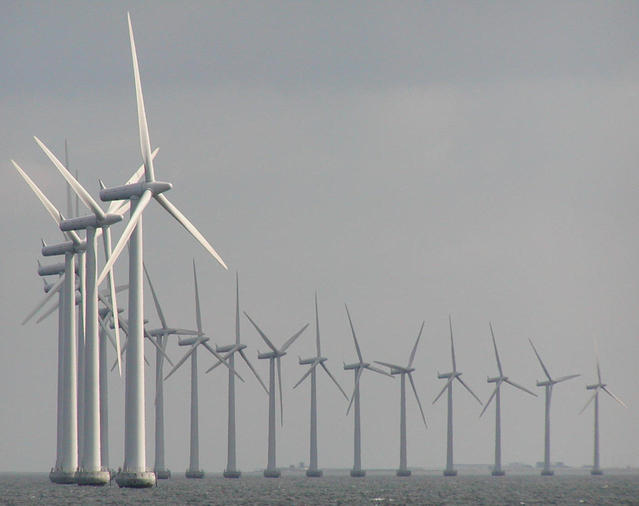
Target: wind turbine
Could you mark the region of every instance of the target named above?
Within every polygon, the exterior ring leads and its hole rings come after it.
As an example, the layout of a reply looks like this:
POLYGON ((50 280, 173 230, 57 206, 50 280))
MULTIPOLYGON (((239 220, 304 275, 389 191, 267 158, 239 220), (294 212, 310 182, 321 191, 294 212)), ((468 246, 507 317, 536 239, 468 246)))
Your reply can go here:
POLYGON ((504 375, 491 323, 489 323, 496 360, 499 373, 499 376, 487 379, 487 383, 495 383, 496 386, 480 414, 480 418, 487 409, 493 398, 495 398, 496 407, 495 426, 495 463, 492 472, 492 476, 504 476, 505 472, 501 466, 501 411, 500 390, 502 383, 506 383, 516 388, 536 397, 536 394, 522 386, 515 383, 504 375))
POLYGON ((238 373, 230 366, 225 361, 207 342, 209 338, 203 335, 200 304, 195 261, 193 261, 193 268, 195 292, 195 300, 197 332, 195 332, 195 337, 184 339, 179 339, 179 346, 192 346, 186 354, 174 367, 164 379, 170 377, 186 360, 190 355, 191 359, 191 389, 190 450, 189 467, 185 473, 186 478, 204 478, 204 472, 199 465, 199 424, 197 364, 197 346, 202 345, 218 359, 218 363, 224 363, 231 373, 237 375, 240 380, 244 381, 238 373))
POLYGON ((593 390, 595 391, 579 414, 583 413, 590 403, 594 400, 594 459, 593 466, 591 470, 591 475, 602 475, 604 471, 600 468, 599 439, 599 392, 604 391, 618 403, 624 407, 627 407, 623 401, 609 390, 606 384, 603 383, 600 369, 598 352, 596 355, 597 384, 587 385, 586 390, 593 390))
MULTIPOLYGON (((236 271, 236 323, 235 330, 236 338, 234 344, 228 345, 216 346, 217 353, 225 353, 224 357, 224 361, 228 361, 229 366, 228 377, 228 411, 227 452, 227 465, 222 476, 226 478, 239 478, 242 472, 237 469, 236 458, 236 429, 235 396, 235 376, 233 371, 235 366, 235 353, 239 353, 241 357, 255 376, 267 395, 269 393, 264 383, 257 372, 249 361, 244 351, 246 345, 240 343, 239 281, 236 271)), ((220 364, 220 361, 209 368, 205 373, 209 373, 220 364)))
POLYGON ((306 476, 311 477, 321 477, 323 473, 318 467, 317 432, 317 404, 316 381, 316 368, 319 364, 348 401, 347 395, 334 377, 330 372, 325 364, 327 358, 321 356, 317 293, 315 293, 316 338, 316 356, 306 359, 299 359, 299 365, 310 365, 309 369, 293 387, 294 389, 299 385, 310 375, 311 379, 310 429, 310 465, 306 472, 306 476))
POLYGON ((116 477, 116 481, 120 487, 151 487, 157 482, 154 473, 146 469, 145 439, 144 378, 143 349, 143 315, 142 264, 143 255, 142 232, 142 214, 152 197, 172 216, 215 258, 226 268, 221 258, 195 226, 162 194, 173 186, 169 183, 156 181, 151 153, 150 142, 133 33, 129 14, 127 14, 136 93, 140 144, 145 170, 145 182, 110 188, 105 188, 99 194, 103 201, 130 199, 131 203, 131 213, 129 221, 111 256, 98 280, 103 280, 128 242, 129 246, 129 346, 126 362, 125 409, 125 457, 121 472, 116 477))
MULTIPOLYGON (((51 246, 43 245, 42 252, 44 256, 50 256, 64 254, 65 258, 64 268, 63 289, 60 308, 64 311, 62 343, 59 343, 58 372, 62 372, 62 377, 58 377, 58 382, 62 384, 62 400, 58 395, 58 412, 62 411, 62 416, 57 419, 62 422, 62 428, 59 435, 62 448, 61 458, 56 460, 56 465, 50 473, 50 480, 55 483, 77 483, 76 474, 78 463, 77 356, 75 297, 75 256, 85 250, 86 244, 74 231, 66 234, 70 241, 51 246)), ((63 219, 61 214, 39 188, 14 160, 10 161, 31 189, 36 195, 55 222, 59 225, 63 219)), ((53 294, 51 289, 40 306, 36 307, 37 311, 53 294)))
POLYGON ((281 357, 286 355, 286 351, 310 324, 305 325, 290 338, 278 349, 257 325, 246 312, 243 312, 258 332, 271 351, 264 353, 258 353, 258 359, 269 359, 269 412, 268 435, 268 458, 267 467, 263 473, 264 477, 271 478, 278 478, 282 475, 276 466, 276 457, 275 408, 275 363, 277 363, 277 373, 279 388, 279 394, 281 411, 280 420, 283 426, 283 409, 282 390, 281 367, 281 357))
POLYGON ((353 468, 350 472, 351 477, 365 477, 366 471, 361 468, 361 434, 360 411, 360 379, 363 372, 366 369, 391 377, 391 375, 367 362, 364 361, 356 336, 349 311, 347 305, 345 304, 347 314, 359 362, 348 364, 344 364, 344 370, 353 370, 354 374, 354 389, 347 410, 347 415, 354 402, 354 463, 353 468))
POLYGON ((580 376, 579 374, 575 374, 553 379, 550 375, 531 339, 528 339, 548 380, 541 381, 537 381, 537 386, 543 386, 545 389, 545 416, 544 461, 544 466, 541 472, 541 476, 552 476, 555 472, 551 469, 550 458, 550 409, 553 385, 580 376))
POLYGON ((456 378, 472 396, 482 405, 481 401, 470 388, 461 378, 462 373, 457 370, 456 363, 451 318, 449 314, 449 322, 451 346, 452 365, 453 369, 450 373, 438 374, 438 379, 448 379, 447 383, 433 401, 433 405, 447 390, 448 394, 447 427, 447 456, 446 467, 443 473, 446 476, 456 476, 458 471, 453 468, 453 402, 452 398, 453 390, 453 383, 456 378))
POLYGON ((149 274, 145 264, 143 264, 143 270, 150 288, 153 299, 156 312, 161 323, 162 327, 158 329, 149 330, 148 334, 157 340, 158 348, 156 349, 155 394, 155 454, 154 471, 157 479, 169 479, 172 473, 165 466, 164 410, 164 401, 163 384, 164 380, 163 367, 166 347, 168 342, 168 336, 180 334, 185 335, 197 335, 197 332, 192 330, 171 328, 167 326, 167 323, 149 274))
MULTIPOLYGON (((120 221, 130 206, 128 202, 123 205, 113 201, 105 213, 100 206, 69 171, 39 139, 35 137, 37 143, 85 205, 92 211, 93 215, 68 219, 61 222, 60 227, 62 231, 86 230, 86 308, 86 337, 84 367, 84 404, 84 440, 78 479, 79 485, 104 485, 110 481, 109 469, 101 469, 99 398, 99 334, 98 311, 98 288, 97 281, 98 271, 97 240, 100 232, 103 237, 105 258, 108 262, 111 252, 111 239, 110 226, 120 221)), ((108 272, 112 306, 119 370, 121 374, 119 347, 120 343, 115 282, 112 270, 108 272)), ((139 168, 131 180, 137 180, 142 175, 139 168)))
POLYGON ((380 361, 374 361, 383 366, 389 367, 391 375, 395 375, 399 374, 401 379, 400 400, 400 466, 396 473, 400 477, 406 477, 411 475, 411 471, 407 467, 407 448, 406 425, 406 375, 409 380, 422 416, 425 427, 428 428, 420 399, 419 398, 412 375, 415 369, 413 364, 418 344, 421 337, 425 322, 422 322, 417 338, 410 355, 407 366, 402 366, 380 361))

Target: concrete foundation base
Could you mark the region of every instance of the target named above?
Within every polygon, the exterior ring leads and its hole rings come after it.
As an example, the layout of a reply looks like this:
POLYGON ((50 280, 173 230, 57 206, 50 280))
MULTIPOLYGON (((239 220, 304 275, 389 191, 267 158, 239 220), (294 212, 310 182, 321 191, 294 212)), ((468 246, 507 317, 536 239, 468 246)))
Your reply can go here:
POLYGON ((493 470, 491 474, 493 475, 491 476, 505 476, 505 474, 506 474, 504 470, 493 470))
POLYGON ((549 469, 545 469, 541 471, 541 476, 552 476, 554 475, 554 471, 549 469))
POLYGON ((596 475, 602 475, 604 474, 602 470, 598 468, 596 469, 592 469, 591 471, 591 475, 595 476, 596 475))
POLYGON ((447 469, 443 471, 443 475, 446 476, 457 476, 458 473, 457 470, 453 469, 447 469))
POLYGON ((57 484, 73 484, 77 483, 77 473, 74 471, 64 471, 60 469, 51 469, 49 476, 50 481, 57 484))
POLYGON ((79 471, 77 474, 77 481, 78 485, 83 486, 103 486, 109 483, 111 478, 110 472, 107 470, 97 470, 95 471, 79 471))
POLYGON ((203 478, 205 474, 203 470, 188 470, 184 473, 186 478, 195 479, 199 479, 203 478))
POLYGON ((411 470, 405 469, 400 469, 396 471, 396 476, 401 477, 406 477, 411 476, 411 470))
POLYGON ((119 487, 132 488, 146 488, 154 486, 157 482, 155 473, 151 471, 121 471, 116 474, 115 480, 119 487))
POLYGON ((352 469, 350 472, 350 476, 353 477, 363 477, 366 475, 366 471, 364 470, 358 470, 352 469))
POLYGON ((307 477, 322 477, 323 475, 323 471, 318 469, 307 469, 306 474, 307 477))
POLYGON ((241 477, 241 471, 235 470, 225 470, 223 474, 224 477, 227 478, 236 479, 241 477))
POLYGON ((280 478, 282 473, 278 470, 271 470, 267 469, 263 471, 263 476, 267 478, 280 478))
POLYGON ((167 469, 162 469, 164 470, 156 470, 154 471, 157 479, 170 479, 171 477, 171 471, 167 469))

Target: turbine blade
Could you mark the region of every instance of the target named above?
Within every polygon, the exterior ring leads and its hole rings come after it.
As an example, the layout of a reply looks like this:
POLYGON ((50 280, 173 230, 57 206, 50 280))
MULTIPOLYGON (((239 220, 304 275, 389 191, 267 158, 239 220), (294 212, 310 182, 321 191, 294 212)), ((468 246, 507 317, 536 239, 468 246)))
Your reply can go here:
POLYGON ((36 324, 40 323, 55 311, 59 307, 58 303, 56 303, 52 306, 36 320, 36 324))
POLYGON ((347 314, 355 345, 357 354, 360 362, 363 362, 363 358, 361 352, 356 336, 349 310, 348 311, 348 306, 345 304, 347 314))
POLYGON ((307 371, 301 378, 293 387, 294 389, 306 379, 312 372, 316 367, 319 364, 316 360, 308 369, 307 371))
POLYGON ((579 414, 582 414, 590 404, 596 397, 598 394, 598 389, 596 389, 592 396, 589 399, 582 409, 580 410, 579 414))
POLYGON ((379 361, 375 360, 374 362, 383 366, 385 366, 392 370, 393 369, 395 369, 406 372, 407 368, 393 364, 381 361, 379 361))
POLYGON ((281 365, 281 357, 277 355, 276 359, 277 363, 277 372, 279 389, 279 393, 281 412, 281 426, 283 426, 283 403, 282 388, 281 365))
POLYGON ((316 327, 316 345, 317 357, 321 357, 320 344, 320 337, 319 320, 318 311, 317 290, 315 293, 315 305, 316 327))
POLYGON ((602 387, 602 390, 605 392, 621 405, 626 408, 627 408, 627 405, 618 397, 614 394, 606 387, 602 387))
POLYGON ((202 335, 202 325, 201 316, 200 303, 198 286, 196 270, 195 261, 193 258, 193 272, 194 278, 195 294, 196 316, 196 321, 198 333, 202 335))
POLYGON ((235 369, 231 367, 221 355, 215 351, 215 349, 210 346, 206 341, 202 341, 202 345, 222 363, 228 369, 243 382, 244 380, 235 369))
POLYGON ((534 351, 543 370, 549 381, 552 381, 552 379, 538 352, 531 339, 529 339, 529 341, 534 351))
POLYGON ((61 289, 64 282, 65 275, 62 275, 54 285, 50 289, 35 307, 24 319, 21 324, 23 325, 27 323, 41 308, 45 306, 48 301, 61 289))
POLYGON ((141 196, 135 209, 131 215, 129 220, 109 259, 106 263, 98 279, 98 285, 102 282, 108 273, 112 268, 115 262, 123 250, 126 244, 138 223, 145 208, 148 204, 152 196, 152 192, 150 190, 146 190, 141 196))
POLYGON ((410 355, 408 367, 406 368, 411 368, 416 354, 417 347, 419 343, 423 330, 425 323, 425 321, 423 321, 415 343, 410 355))
POLYGON ((357 371, 356 373, 355 380, 355 384, 354 388, 353 393, 350 399, 349 406, 348 404, 346 415, 348 415, 356 394, 359 388, 359 386, 361 375, 363 370, 360 366, 357 371))
POLYGON ((268 390, 266 386, 255 369, 254 368, 248 359, 243 350, 238 350, 238 352, 256 378, 266 393, 267 394, 268 394, 268 390))
MULTIPOLYGON (((108 273, 112 308, 111 307, 114 324, 114 329, 116 344, 116 350, 119 374, 122 375, 122 367, 120 357, 120 343, 119 322, 119 318, 115 282, 113 271, 111 268, 108 273)), ((105 227, 104 229, 103 241, 106 261, 108 261, 111 255, 111 232, 109 227, 105 227)))
POLYGON ((168 374, 163 379, 166 380, 173 375, 186 360, 192 355, 196 348, 201 342, 200 340, 196 340, 182 358, 178 361, 168 374))
POLYGON ((580 376, 580 374, 574 374, 572 375, 564 376, 556 379, 554 383, 558 383, 569 380, 580 376))
POLYGON ((512 381, 508 379, 503 380, 510 385, 523 391, 527 393, 536 397, 537 397, 537 394, 520 385, 515 383, 512 381))
POLYGON ((289 348, 292 344, 304 331, 309 325, 307 322, 298 332, 297 332, 283 344, 280 351, 283 353, 284 352, 289 348))
POLYGON ((470 388, 461 378, 462 377, 457 376, 457 378, 460 382, 466 389, 480 404, 481 405, 483 405, 482 401, 478 398, 470 388))
POLYGON ((227 266, 219 255, 202 234, 197 229, 163 194, 159 194, 154 196, 157 201, 204 247, 226 270, 229 270, 227 266))
POLYGON ((236 272, 236 323, 235 327, 236 343, 238 346, 240 343, 240 320, 239 297, 239 276, 237 270, 236 272))
POLYGON ((497 347, 495 338, 494 333, 491 322, 489 322, 490 331, 491 331, 492 340, 494 348, 496 359, 500 376, 503 376, 503 371, 497 347))
POLYGON ((414 381, 412 377, 412 373, 407 373, 410 381, 411 386, 413 391, 421 413, 422 418, 426 428, 428 428, 428 427, 423 409, 422 404, 418 395, 414 381))
POLYGON ((264 333, 244 310, 245 317, 246 316, 253 325, 267 345, 273 352, 277 353, 278 351, 277 349, 264 333))
POLYGON ((34 139, 46 155, 58 170, 75 193, 90 210, 97 216, 101 218, 105 218, 105 214, 100 206, 77 180, 39 138, 34 136, 34 139))
POLYGON ((340 385, 324 363, 325 362, 321 362, 320 364, 321 366, 335 384, 340 391, 342 393, 346 400, 348 400, 348 397, 346 393, 340 385))
POLYGON ((178 334, 184 336, 199 336, 201 335, 198 331, 186 329, 178 328, 171 328, 171 334, 178 334))
POLYGON ((490 404, 492 400, 496 395, 498 390, 501 383, 501 379, 500 381, 498 381, 496 386, 485 405, 481 412, 479 416, 481 418, 487 409, 490 404))
MULTIPOLYGON (((216 362, 205 371, 205 375, 206 374, 210 372, 215 369, 223 363, 219 360, 216 362)), ((234 352, 232 350, 222 357, 225 362, 234 352)))
POLYGON ((153 286, 150 276, 146 267, 145 262, 143 265, 144 273, 149 284, 156 311, 161 323, 163 329, 167 329, 168 327, 162 310, 160 305, 159 300, 153 286))
POLYGON ((150 141, 142 91, 136 49, 131 22, 130 15, 128 12, 127 15, 129 30, 131 51, 135 84, 138 119, 140 145, 145 168, 145 177, 147 182, 151 182, 155 180, 154 174, 153 163, 151 157, 150 141))
POLYGON ((446 383, 443 388, 440 392, 435 398, 432 403, 433 404, 435 404, 437 401, 443 394, 452 382, 454 380, 455 376, 453 375, 452 374, 446 383))
POLYGON ((173 366, 174 365, 172 361, 169 356, 165 353, 163 349, 157 342, 154 338, 145 331, 144 330, 144 335, 153 345, 168 362, 169 364, 173 366))

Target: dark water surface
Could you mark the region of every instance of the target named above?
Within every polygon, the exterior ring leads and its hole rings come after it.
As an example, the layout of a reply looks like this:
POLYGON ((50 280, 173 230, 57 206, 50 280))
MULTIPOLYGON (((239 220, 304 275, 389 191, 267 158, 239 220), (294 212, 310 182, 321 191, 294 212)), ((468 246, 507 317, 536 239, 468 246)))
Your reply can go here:
POLYGON ((488 476, 459 476, 454 478, 423 474, 401 479, 391 475, 373 475, 360 479, 354 479, 347 476, 328 476, 318 479, 309 479, 303 476, 286 475, 279 479, 266 479, 259 476, 245 476, 238 480, 228 480, 215 475, 199 480, 190 480, 180 477, 160 481, 156 488, 140 490, 120 489, 115 485, 101 488, 81 487, 73 485, 53 485, 45 474, 0 474, 0 504, 40 504, 55 505, 78 504, 298 504, 422 504, 445 505, 469 504, 492 505, 539 505, 554 504, 639 505, 639 475, 571 476, 540 477, 532 475, 510 476, 495 478, 488 476))

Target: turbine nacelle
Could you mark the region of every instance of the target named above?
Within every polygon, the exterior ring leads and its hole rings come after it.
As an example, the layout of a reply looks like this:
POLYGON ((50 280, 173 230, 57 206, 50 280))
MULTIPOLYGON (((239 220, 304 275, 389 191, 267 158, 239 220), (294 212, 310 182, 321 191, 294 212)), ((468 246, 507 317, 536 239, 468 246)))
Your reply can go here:
POLYGON ((589 390, 593 390, 606 387, 606 384, 598 383, 600 384, 588 385, 587 384, 586 389, 589 390))
POLYGON ((240 351, 246 348, 247 346, 243 344, 230 344, 232 345, 228 345, 216 346, 216 352, 221 353, 235 352, 240 351))
POLYGON ((287 352, 281 352, 269 351, 271 352, 266 352, 264 353, 258 352, 258 359, 264 359, 279 358, 287 354, 285 353, 287 352))
POLYGON ((178 338, 178 345, 181 346, 190 346, 196 343, 197 342, 202 342, 202 343, 206 342, 210 340, 210 338, 201 336, 195 336, 197 337, 192 337, 181 339, 183 338, 178 338))
POLYGON ((162 328, 154 329, 147 331, 148 334, 154 337, 162 336, 179 334, 184 335, 192 335, 196 336, 199 334, 195 331, 187 330, 186 329, 170 328, 162 328))
POLYGON ((167 182, 154 181, 152 182, 142 182, 108 188, 106 188, 100 191, 100 199, 103 201, 126 200, 132 197, 141 197, 144 192, 149 191, 154 195, 157 195, 169 190, 172 188, 172 184, 167 182))
POLYGON ((67 253, 73 253, 73 254, 82 252, 86 250, 86 241, 84 241, 80 244, 76 244, 72 241, 67 241, 53 245, 43 246, 41 251, 43 256, 47 257, 50 256, 54 256, 63 255, 67 253))
POLYGON ((316 363, 316 361, 318 365, 326 361, 328 359, 325 357, 315 357, 306 359, 299 358, 299 364, 302 365, 311 365, 316 363))
POLYGON ((64 274, 65 270, 65 266, 64 263, 60 263, 56 264, 53 264, 45 266, 39 266, 38 271, 38 275, 41 276, 55 275, 64 274))
POLYGON ((366 368, 371 364, 364 362, 357 362, 359 363, 345 364, 344 365, 344 370, 352 370, 366 368))
POLYGON ((440 379, 448 379, 452 377, 459 377, 463 374, 460 372, 450 372, 448 373, 438 373, 437 377, 440 379))
POLYGON ((500 381, 505 381, 509 378, 505 376, 500 376, 498 377, 488 377, 487 380, 488 383, 496 383, 500 381))
POLYGON ((110 213, 101 218, 95 215, 91 215, 67 219, 63 220, 60 224, 60 231, 84 230, 90 227, 94 228, 98 228, 112 225, 122 220, 122 215, 110 213))
POLYGON ((551 380, 548 380, 544 381, 538 381, 537 380, 536 385, 540 387, 545 386, 552 386, 557 383, 557 381, 551 380))

